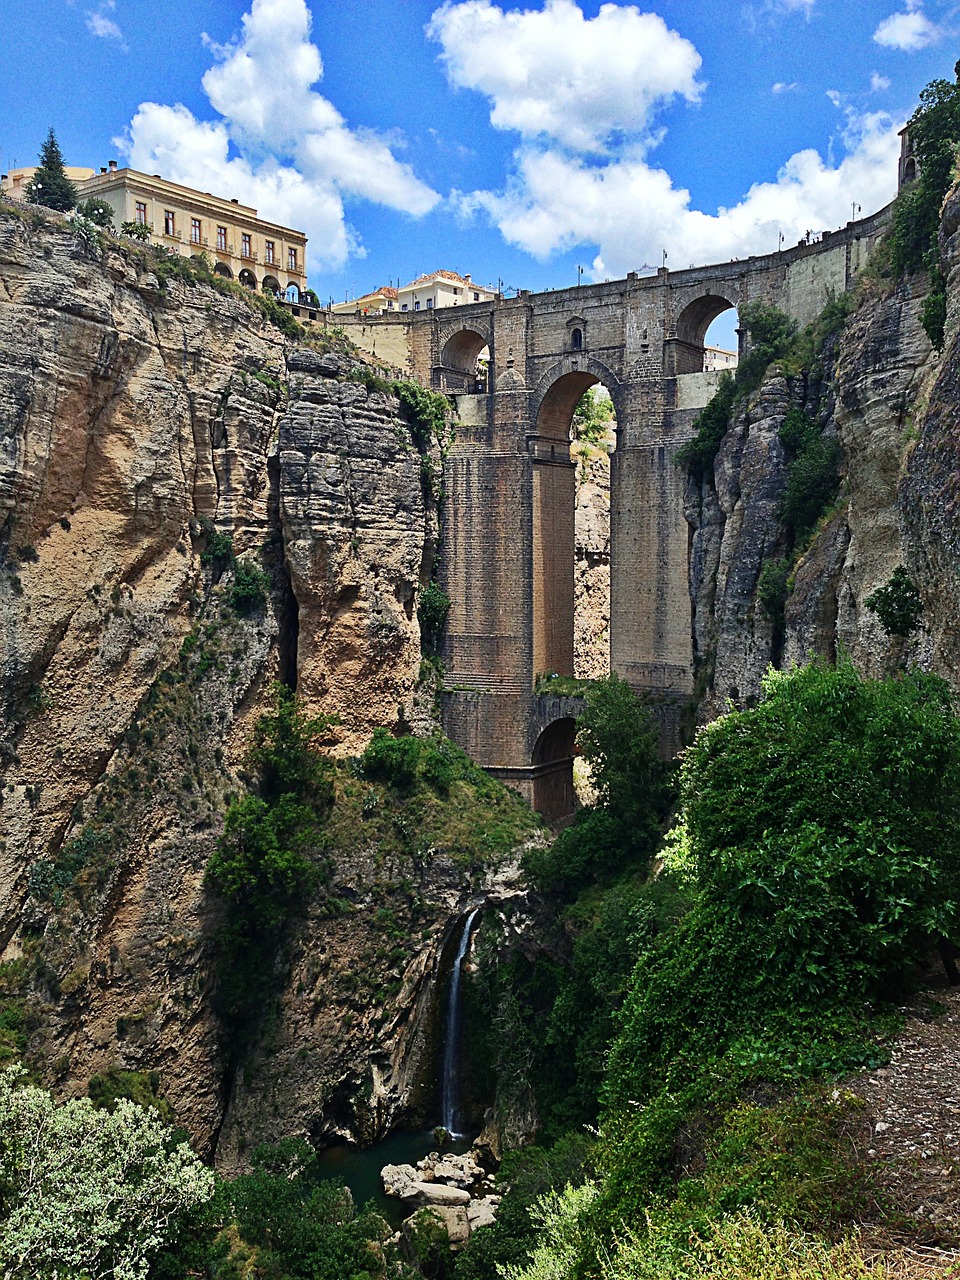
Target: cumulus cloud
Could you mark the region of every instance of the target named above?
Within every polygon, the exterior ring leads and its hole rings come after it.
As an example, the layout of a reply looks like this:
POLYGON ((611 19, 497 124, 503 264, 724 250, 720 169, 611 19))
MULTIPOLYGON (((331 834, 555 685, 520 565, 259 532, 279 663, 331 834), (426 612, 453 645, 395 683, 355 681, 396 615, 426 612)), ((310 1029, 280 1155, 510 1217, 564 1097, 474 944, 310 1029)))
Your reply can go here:
POLYGON ((116 140, 134 167, 164 174, 172 180, 254 204, 265 218, 307 230, 310 265, 338 268, 363 250, 346 222, 342 195, 351 194, 418 217, 430 211, 441 198, 396 157, 386 141, 371 131, 350 128, 336 107, 313 88, 324 74, 320 52, 310 40, 311 16, 304 0, 253 0, 239 36, 226 46, 206 40, 215 61, 203 78, 204 89, 220 120, 201 122, 185 107, 142 102, 124 138, 116 140))
POLYGON ((941 28, 930 20, 923 11, 920 0, 907 0, 906 8, 904 12, 894 14, 883 20, 873 33, 873 40, 882 46, 898 49, 905 52, 914 52, 938 42, 944 34, 941 28))
POLYGON ((123 32, 117 22, 108 15, 115 9, 115 0, 103 0, 96 10, 85 10, 85 23, 89 32, 96 37, 115 41, 125 48, 123 32))
POLYGON ((489 0, 448 1, 435 12, 426 28, 428 36, 442 44, 442 58, 451 84, 483 93, 492 103, 490 118, 495 128, 518 131, 525 139, 549 138, 579 153, 605 153, 613 134, 647 132, 655 108, 678 96, 695 103, 704 87, 696 80, 702 61, 697 49, 653 13, 643 13, 633 5, 602 4, 596 17, 588 20, 574 0, 546 0, 541 10, 504 11, 489 0))
POLYGON ((871 74, 870 83, 870 88, 871 92, 880 92, 885 91, 890 88, 891 84, 890 79, 875 72, 871 74))
MULTIPOLYGON (((621 275, 646 263, 659 263, 665 249, 671 263, 722 261, 777 249, 781 234, 789 245, 809 232, 835 228, 850 219, 852 200, 867 209, 879 208, 895 194, 899 141, 896 122, 882 112, 859 117, 848 109, 839 141, 847 154, 838 164, 827 163, 812 148, 790 156, 773 181, 755 184, 737 204, 708 214, 692 207, 691 192, 675 186, 668 172, 652 164, 650 120, 658 108, 677 96, 697 101, 700 60, 694 49, 675 62, 674 74, 659 81, 635 49, 609 45, 597 67, 615 83, 629 71, 643 80, 628 108, 620 91, 608 98, 601 94, 579 118, 570 90, 582 74, 584 47, 599 59, 596 34, 644 18, 634 6, 603 5, 597 18, 588 23, 569 0, 546 0, 541 11, 506 14, 485 0, 443 4, 427 29, 440 44, 452 83, 477 89, 491 99, 491 119, 520 135, 504 189, 453 193, 452 201, 463 217, 486 216, 510 243, 540 259, 583 245, 594 253, 593 275, 621 275), (520 104, 535 97, 533 115, 525 115, 520 104)), ((663 28, 659 36, 668 41, 681 38, 663 28)), ((782 84, 773 90, 784 93, 795 86, 782 84)))
POLYGON ((778 96, 787 93, 796 91, 798 88, 798 82, 792 82, 788 83, 782 82, 777 82, 773 84, 771 91, 773 94, 778 96))

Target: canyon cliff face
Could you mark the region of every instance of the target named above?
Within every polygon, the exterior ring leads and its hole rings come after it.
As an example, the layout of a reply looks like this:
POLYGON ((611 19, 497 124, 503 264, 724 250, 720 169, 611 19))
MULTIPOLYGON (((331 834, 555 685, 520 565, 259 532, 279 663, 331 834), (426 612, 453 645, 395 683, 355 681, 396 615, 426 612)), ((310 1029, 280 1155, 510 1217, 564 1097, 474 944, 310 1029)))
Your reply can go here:
POLYGON ((941 673, 960 691, 957 566, 960 543, 957 503, 960 444, 957 428, 960 298, 960 195, 955 190, 945 203, 942 246, 950 277, 950 315, 943 354, 934 352, 920 321, 928 282, 920 276, 894 286, 872 278, 860 283, 856 305, 838 337, 827 345, 818 374, 786 378, 773 366, 760 390, 740 409, 717 454, 714 478, 687 487, 687 519, 692 527, 691 588, 699 688, 698 718, 702 721, 757 698, 766 667, 803 662, 816 653, 833 659, 842 648, 865 675, 884 675, 910 662, 941 673), (780 625, 764 606, 760 584, 764 566, 789 554, 787 531, 781 517, 788 461, 778 433, 790 408, 801 408, 842 445, 841 497, 824 516, 793 569, 780 625), (903 564, 922 597, 921 627, 906 639, 888 636, 866 601, 903 564))
POLYGON ((432 699, 418 688, 421 660, 415 597, 430 575, 438 521, 419 455, 393 396, 348 378, 349 360, 335 353, 294 345, 240 298, 153 273, 150 256, 130 247, 89 245, 58 218, 0 210, 0 595, 4 704, 0 735, 0 945, 5 992, 26 996, 29 1060, 57 1093, 82 1093, 90 1076, 113 1067, 158 1071, 177 1120, 223 1165, 236 1165, 254 1142, 293 1133, 373 1138, 399 1118, 420 1118, 429 1112, 431 1021, 440 955, 469 897, 491 888, 481 871, 467 877, 449 850, 437 849, 413 879, 371 848, 336 862, 330 902, 309 905, 277 956, 277 1003, 239 1072, 227 1073, 215 1004, 220 908, 203 877, 229 802, 241 789, 252 726, 269 704, 272 681, 295 678, 306 710, 339 718, 329 743, 341 755, 357 751, 377 725, 429 725, 432 699), (267 601, 252 611, 231 607, 237 560, 266 573, 267 601), (404 946, 383 947, 384 909, 404 946))

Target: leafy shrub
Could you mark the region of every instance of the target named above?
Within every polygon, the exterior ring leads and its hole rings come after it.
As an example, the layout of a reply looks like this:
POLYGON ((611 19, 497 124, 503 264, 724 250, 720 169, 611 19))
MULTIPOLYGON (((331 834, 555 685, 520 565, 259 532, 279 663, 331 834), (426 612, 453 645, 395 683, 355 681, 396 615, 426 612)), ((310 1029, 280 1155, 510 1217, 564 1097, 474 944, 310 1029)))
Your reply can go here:
POLYGON ((366 777, 385 782, 402 790, 412 787, 417 776, 421 750, 421 741, 412 736, 393 737, 386 729, 378 728, 374 732, 361 758, 361 768, 366 777))
POLYGON ((149 242, 152 231, 152 226, 134 221, 122 221, 120 229, 122 234, 127 237, 133 239, 143 242, 149 242))
POLYGON ((429 649, 437 648, 442 638, 451 603, 448 595, 435 581, 431 581, 421 591, 417 609, 418 617, 425 646, 429 649))
POLYGON ((200 555, 201 563, 222 570, 234 562, 235 556, 231 535, 218 532, 211 524, 206 527, 207 536, 205 545, 200 555))
POLYGON ((234 572, 234 580, 229 593, 229 599, 232 606, 238 613, 249 614, 265 605, 270 583, 268 575, 256 565, 248 561, 241 560, 236 562, 234 572))
POLYGON ((764 562, 758 579, 757 590, 757 600, 770 620, 776 625, 783 622, 785 605, 789 590, 789 579, 791 564, 789 558, 774 558, 764 562))
POLYGON ((903 566, 897 566, 887 583, 868 596, 865 606, 877 615, 887 635, 906 637, 918 628, 923 609, 922 600, 917 589, 903 566))
POLYGON ((79 215, 99 227, 104 229, 113 230, 114 209, 104 198, 92 197, 77 204, 76 210, 79 215))
POLYGON ((608 394, 601 393, 599 387, 590 387, 581 398, 574 410, 572 425, 575 440, 585 441, 595 446, 603 445, 615 417, 613 403, 608 394))
POLYGON ((822 513, 835 497, 839 486, 839 469, 842 453, 837 438, 824 436, 818 425, 801 410, 793 408, 787 414, 778 435, 789 456, 785 491, 781 514, 795 543, 801 543, 812 531, 822 513))
POLYGON ((67 1275, 104 1276, 138 1280, 146 1274, 149 1260, 166 1241, 176 1218, 211 1198, 215 1176, 200 1163, 185 1142, 176 1142, 154 1111, 143 1109, 121 1098, 112 1112, 96 1110, 88 1098, 73 1099, 58 1107, 45 1091, 26 1084, 17 1068, 0 1072, 0 1266, 5 1276, 45 1280, 67 1275))

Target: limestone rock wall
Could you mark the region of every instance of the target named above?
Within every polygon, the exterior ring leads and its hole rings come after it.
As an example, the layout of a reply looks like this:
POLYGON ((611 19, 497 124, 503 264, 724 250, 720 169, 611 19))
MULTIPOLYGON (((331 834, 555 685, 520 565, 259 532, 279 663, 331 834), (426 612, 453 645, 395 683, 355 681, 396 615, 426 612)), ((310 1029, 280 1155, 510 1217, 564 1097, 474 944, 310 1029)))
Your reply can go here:
POLYGON ((296 678, 309 710, 340 715, 339 750, 354 751, 376 726, 414 717, 420 654, 414 595, 431 570, 437 519, 421 477, 421 461, 394 399, 349 379, 343 359, 291 345, 242 300, 171 279, 163 287, 138 249, 89 246, 61 220, 0 208, 0 767, 0 976, 29 974, 32 1060, 60 1094, 83 1092, 90 1075, 108 1068, 157 1069, 179 1122, 224 1163, 236 1162, 252 1142, 292 1132, 374 1134, 421 1105, 431 991, 443 944, 468 892, 455 868, 438 856, 420 889, 435 913, 403 955, 380 955, 383 867, 337 866, 335 892, 351 905, 347 915, 308 914, 280 959, 281 992, 268 1043, 235 1081, 226 1078, 213 1000, 219 918, 202 878, 230 796, 236 793, 251 729, 278 674, 296 678), (229 607, 233 568, 209 557, 215 534, 231 536, 235 553, 263 566, 270 578, 268 606, 243 617, 229 607))
POLYGON ((960 691, 960 646, 958 642, 960 541, 956 481, 960 470, 958 321, 960 317, 960 194, 953 192, 945 204, 942 247, 949 270, 950 314, 945 352, 934 353, 920 322, 927 281, 917 277, 892 289, 879 281, 865 283, 837 344, 827 351, 821 381, 772 375, 741 412, 723 442, 715 465, 715 481, 689 485, 686 516, 692 528, 691 601, 698 670, 698 718, 705 720, 757 697, 766 667, 804 661, 814 653, 834 657, 841 645, 865 673, 879 676, 908 661, 942 673, 960 691), (757 593, 764 565, 789 552, 781 512, 787 465, 777 432, 791 405, 818 416, 826 433, 838 436, 844 455, 841 500, 796 563, 779 636, 757 593), (887 636, 865 601, 902 563, 924 599, 922 627, 905 641, 887 636))

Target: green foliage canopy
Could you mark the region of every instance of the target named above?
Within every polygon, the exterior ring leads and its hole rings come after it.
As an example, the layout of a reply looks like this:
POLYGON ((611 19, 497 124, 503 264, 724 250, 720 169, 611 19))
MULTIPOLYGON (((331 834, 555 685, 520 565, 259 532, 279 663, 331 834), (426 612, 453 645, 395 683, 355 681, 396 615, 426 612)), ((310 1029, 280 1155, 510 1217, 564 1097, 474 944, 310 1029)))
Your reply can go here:
POLYGON ((19 1068, 0 1071, 0 1270, 12 1280, 54 1280, 66 1276, 82 1276, 94 1280, 145 1280, 151 1255, 162 1246, 178 1217, 211 1198, 215 1176, 199 1162, 186 1143, 174 1141, 155 1111, 143 1109, 126 1099, 119 1099, 112 1111, 97 1110, 89 1099, 73 1099, 58 1107, 47 1092, 25 1083, 19 1068))

